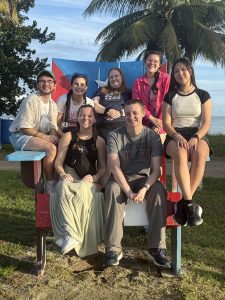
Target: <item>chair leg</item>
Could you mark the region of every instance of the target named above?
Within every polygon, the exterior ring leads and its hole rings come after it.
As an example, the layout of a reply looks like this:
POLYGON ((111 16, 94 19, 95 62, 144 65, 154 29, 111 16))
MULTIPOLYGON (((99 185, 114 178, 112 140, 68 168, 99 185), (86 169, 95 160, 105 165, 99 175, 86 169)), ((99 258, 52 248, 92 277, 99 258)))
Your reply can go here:
POLYGON ((37 257, 36 268, 37 276, 40 276, 44 274, 45 267, 46 263, 46 233, 42 230, 37 228, 36 231, 36 237, 37 257))
POLYGON ((175 275, 179 275, 181 272, 181 226, 179 226, 177 227, 171 228, 171 259, 172 269, 175 274, 175 275))

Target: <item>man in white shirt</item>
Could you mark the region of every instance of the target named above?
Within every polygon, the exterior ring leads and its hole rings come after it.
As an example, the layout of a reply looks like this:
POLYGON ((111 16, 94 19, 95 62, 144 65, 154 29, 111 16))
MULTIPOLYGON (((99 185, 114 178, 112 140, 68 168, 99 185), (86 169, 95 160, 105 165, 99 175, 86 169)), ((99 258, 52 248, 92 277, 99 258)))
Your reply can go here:
POLYGON ((18 150, 46 151, 46 156, 43 160, 43 165, 46 178, 45 192, 50 193, 54 184, 54 161, 56 156, 58 140, 57 133, 57 106, 50 96, 55 88, 56 82, 54 75, 51 71, 43 70, 37 75, 37 84, 36 82, 37 91, 29 95, 21 104, 18 112, 14 120, 9 129, 11 133, 10 140, 16 151, 18 150))

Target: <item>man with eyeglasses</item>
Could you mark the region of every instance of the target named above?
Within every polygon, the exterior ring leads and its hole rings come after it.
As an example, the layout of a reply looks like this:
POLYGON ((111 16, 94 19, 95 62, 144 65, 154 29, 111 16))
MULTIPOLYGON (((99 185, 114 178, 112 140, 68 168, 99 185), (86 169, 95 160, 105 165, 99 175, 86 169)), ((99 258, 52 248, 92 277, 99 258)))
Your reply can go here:
POLYGON ((54 179, 54 161, 56 156, 58 140, 57 133, 58 128, 57 125, 57 104, 52 100, 51 95, 55 88, 56 82, 54 75, 51 71, 45 70, 41 70, 37 76, 37 84, 36 82, 37 91, 29 95, 21 104, 18 112, 9 129, 11 133, 10 140, 16 151, 18 150, 46 151, 46 156, 43 160, 43 165, 46 178, 45 190, 46 194, 51 192, 55 182, 54 179))

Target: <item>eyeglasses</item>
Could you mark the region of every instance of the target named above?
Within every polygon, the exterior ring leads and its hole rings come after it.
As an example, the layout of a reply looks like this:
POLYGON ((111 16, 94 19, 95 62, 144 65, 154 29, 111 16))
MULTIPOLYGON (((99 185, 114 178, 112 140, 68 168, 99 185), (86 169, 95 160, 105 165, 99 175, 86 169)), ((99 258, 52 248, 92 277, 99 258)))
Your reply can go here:
POLYGON ((49 84, 50 85, 55 83, 55 81, 53 80, 39 80, 38 83, 43 84, 49 84))

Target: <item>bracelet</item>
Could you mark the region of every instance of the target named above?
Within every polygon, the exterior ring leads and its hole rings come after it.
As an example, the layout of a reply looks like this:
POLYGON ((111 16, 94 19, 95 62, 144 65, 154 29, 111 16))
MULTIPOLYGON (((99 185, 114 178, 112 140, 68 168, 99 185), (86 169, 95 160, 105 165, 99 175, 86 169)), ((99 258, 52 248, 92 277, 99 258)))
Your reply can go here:
POLYGON ((40 131, 37 131, 35 135, 32 136, 35 137, 38 135, 40 131))
POLYGON ((178 134, 180 133, 176 132, 172 134, 171 138, 174 139, 174 137, 177 133, 178 134))
POLYGON ((111 108, 105 108, 104 115, 106 116, 108 112, 110 109, 111 108))
POLYGON ((194 134, 192 137, 197 139, 199 141, 200 138, 199 138, 198 134, 194 134))
POLYGON ((151 185, 147 183, 144 183, 146 184, 142 187, 146 189, 147 192, 150 188, 151 186, 151 185))

